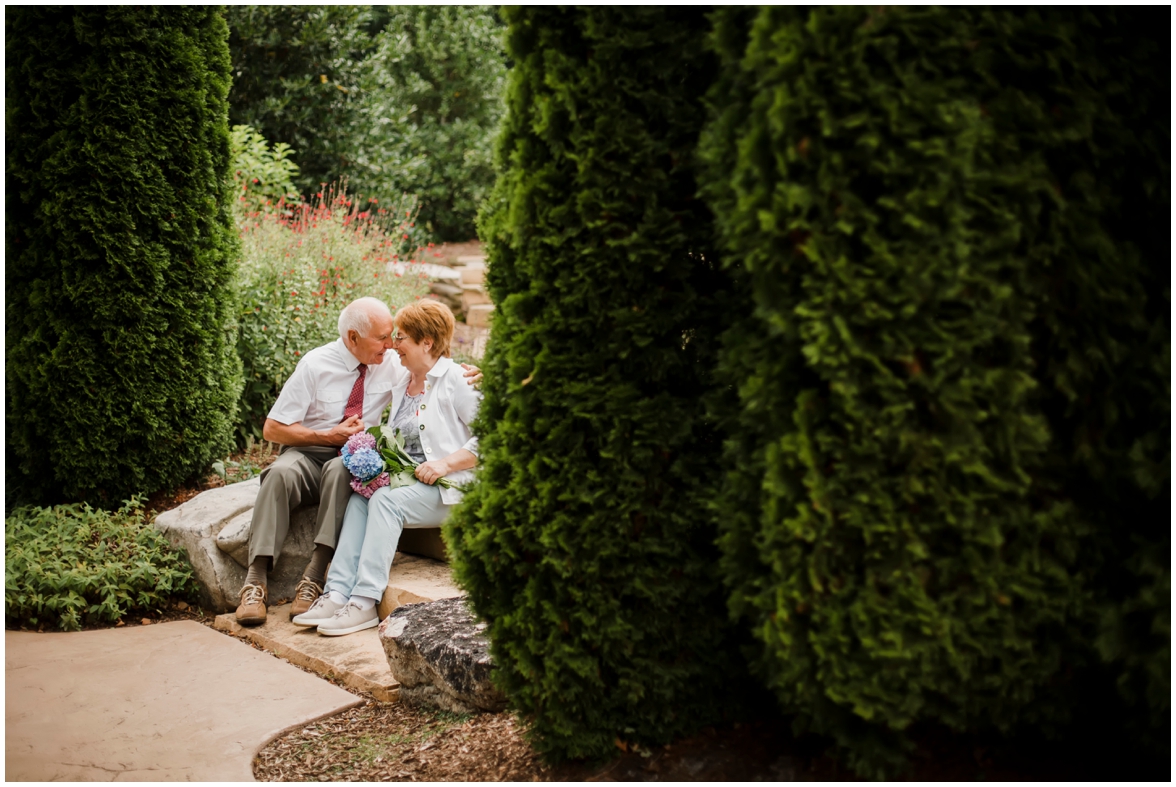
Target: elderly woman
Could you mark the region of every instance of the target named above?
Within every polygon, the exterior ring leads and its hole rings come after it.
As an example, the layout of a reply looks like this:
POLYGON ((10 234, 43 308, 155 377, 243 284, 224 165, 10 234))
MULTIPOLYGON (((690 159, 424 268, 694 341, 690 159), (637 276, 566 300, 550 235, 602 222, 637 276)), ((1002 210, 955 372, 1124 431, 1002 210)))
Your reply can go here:
POLYGON ((463 497, 459 489, 439 487, 435 482, 444 477, 459 485, 472 479, 478 445, 469 427, 477 412, 481 394, 465 383, 461 367, 447 356, 454 331, 454 318, 448 307, 429 299, 406 305, 396 313, 393 347, 407 373, 395 384, 387 430, 398 429, 405 438, 406 450, 419 464, 415 472, 418 482, 409 486, 377 489, 369 501, 356 492, 349 499, 341 532, 322 596, 304 613, 292 619, 294 624, 306 627, 317 626, 320 634, 332 636, 344 635, 379 625, 377 605, 384 591, 400 535, 405 527, 437 527, 444 522, 451 507, 463 497))

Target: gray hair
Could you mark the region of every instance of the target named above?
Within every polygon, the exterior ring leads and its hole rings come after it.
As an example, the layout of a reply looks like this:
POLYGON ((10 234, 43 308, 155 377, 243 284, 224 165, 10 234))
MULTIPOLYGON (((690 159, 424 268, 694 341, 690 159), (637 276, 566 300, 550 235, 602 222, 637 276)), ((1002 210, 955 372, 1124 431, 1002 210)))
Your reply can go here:
POLYGON ((340 337, 346 340, 349 331, 354 330, 362 337, 368 337, 372 329, 372 316, 378 314, 392 317, 389 307, 382 301, 373 297, 362 297, 353 301, 342 310, 338 319, 338 330, 340 337))

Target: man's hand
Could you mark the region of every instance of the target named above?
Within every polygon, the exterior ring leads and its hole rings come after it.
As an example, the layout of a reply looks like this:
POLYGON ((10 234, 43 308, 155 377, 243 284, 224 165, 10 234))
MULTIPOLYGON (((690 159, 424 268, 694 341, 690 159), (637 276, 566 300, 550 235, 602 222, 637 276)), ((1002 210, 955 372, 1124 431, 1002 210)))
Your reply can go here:
POLYGON ((358 416, 352 416, 329 430, 313 430, 303 427, 301 423, 286 424, 267 418, 263 427, 263 439, 282 445, 298 447, 305 446, 342 447, 350 436, 364 429, 364 424, 358 416))
POLYGON ((364 430, 364 422, 357 416, 351 416, 325 433, 327 444, 333 446, 342 447, 352 435, 364 430))
POLYGON ((452 472, 447 460, 441 459, 423 463, 417 466, 414 474, 420 481, 431 485, 441 478, 452 472))
POLYGON ((460 366, 465 370, 463 377, 467 378, 467 384, 477 386, 481 381, 483 376, 479 368, 479 367, 463 363, 460 366))

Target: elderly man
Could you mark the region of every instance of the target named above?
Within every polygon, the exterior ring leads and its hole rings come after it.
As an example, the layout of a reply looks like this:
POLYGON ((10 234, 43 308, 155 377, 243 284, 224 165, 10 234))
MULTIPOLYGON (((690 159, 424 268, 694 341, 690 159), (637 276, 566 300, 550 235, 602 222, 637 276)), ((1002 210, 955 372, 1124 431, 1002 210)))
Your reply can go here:
MULTIPOLYGON (((290 512, 301 504, 319 501, 314 553, 296 590, 290 616, 301 615, 322 592, 327 567, 332 557, 350 495, 350 476, 339 457, 339 450, 350 436, 377 422, 391 399, 395 380, 402 372, 396 353, 384 358, 392 345, 393 319, 388 307, 376 298, 359 298, 343 309, 338 320, 339 340, 307 352, 287 381, 263 425, 264 438, 283 445, 278 459, 263 472, 249 537, 249 567, 235 616, 241 625, 260 625, 266 621, 267 574, 279 556, 289 528, 290 512)), ((476 367, 466 367, 470 385, 482 378, 476 367)))

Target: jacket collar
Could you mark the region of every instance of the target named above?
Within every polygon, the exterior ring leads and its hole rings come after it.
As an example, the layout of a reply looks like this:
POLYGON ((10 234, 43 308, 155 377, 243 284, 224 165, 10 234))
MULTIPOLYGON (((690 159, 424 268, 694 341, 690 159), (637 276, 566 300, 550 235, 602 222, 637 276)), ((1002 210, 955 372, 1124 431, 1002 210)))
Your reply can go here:
POLYGON ((442 356, 435 364, 430 371, 426 373, 426 378, 431 378, 436 379, 442 377, 452 369, 458 366, 451 358, 442 356))

